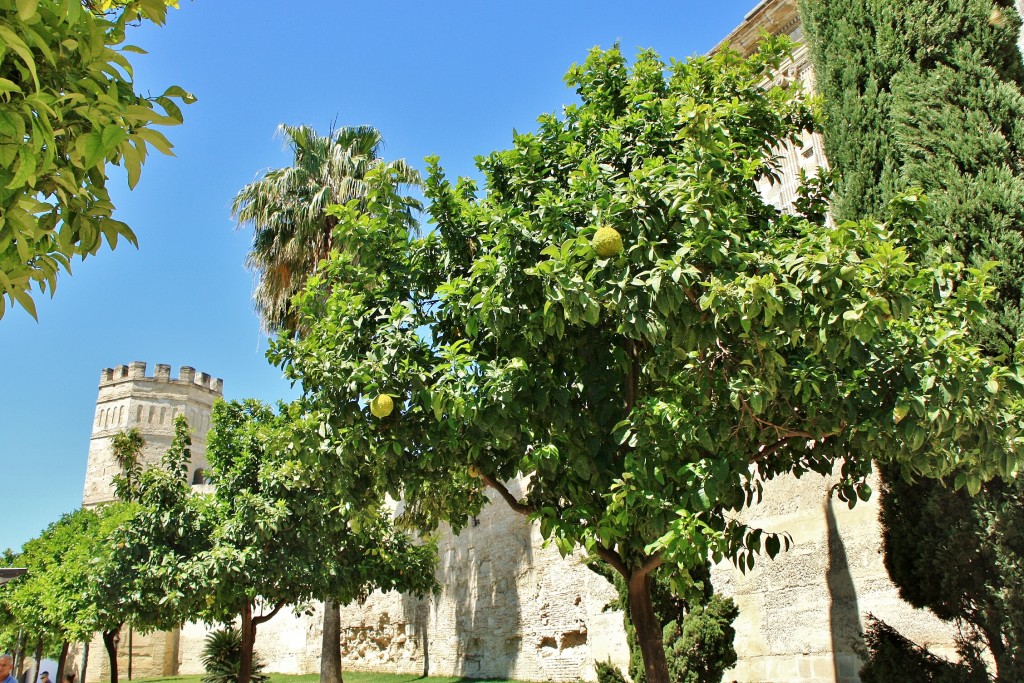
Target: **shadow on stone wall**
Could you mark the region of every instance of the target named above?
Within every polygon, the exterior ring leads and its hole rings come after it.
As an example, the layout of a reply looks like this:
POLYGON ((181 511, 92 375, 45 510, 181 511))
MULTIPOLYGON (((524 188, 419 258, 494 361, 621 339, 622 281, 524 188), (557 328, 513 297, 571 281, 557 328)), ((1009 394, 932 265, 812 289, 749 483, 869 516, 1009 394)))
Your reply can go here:
POLYGON ((519 577, 530 569, 532 562, 532 526, 525 517, 511 513, 501 502, 493 502, 456 537, 446 534, 440 540, 438 578, 445 592, 430 599, 424 616, 421 604, 408 605, 423 626, 420 636, 424 662, 424 674, 461 675, 474 678, 509 678, 515 670, 523 648, 523 639, 519 577))
POLYGON ((860 666, 860 659, 854 649, 855 645, 863 641, 857 593, 851 574, 845 546, 839 533, 833 506, 833 500, 831 494, 827 500, 825 511, 828 546, 828 564, 826 577, 829 594, 829 618, 832 652, 836 683, 859 683, 858 671, 860 666))

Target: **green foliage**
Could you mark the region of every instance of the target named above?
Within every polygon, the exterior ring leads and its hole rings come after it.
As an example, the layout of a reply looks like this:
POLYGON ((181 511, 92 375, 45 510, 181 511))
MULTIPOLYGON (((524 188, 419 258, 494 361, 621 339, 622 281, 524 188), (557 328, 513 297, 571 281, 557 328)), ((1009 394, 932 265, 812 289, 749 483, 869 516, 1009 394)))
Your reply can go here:
POLYGON ((734 666, 738 660, 734 645, 735 631, 732 625, 739 613, 739 609, 731 599, 715 593, 708 603, 693 605, 686 614, 681 624, 677 621, 668 622, 663 629, 670 680, 676 683, 720 683, 726 670, 734 666))
POLYGON ((204 514, 205 500, 193 495, 187 476, 191 455, 191 439, 187 422, 182 415, 175 418, 173 443, 162 458, 161 466, 148 468, 141 474, 134 501, 127 506, 126 516, 111 532, 94 560, 99 625, 94 631, 114 631, 127 621, 140 632, 173 628, 194 614, 192 605, 201 576, 188 562, 208 541, 211 527, 204 514))
MULTIPOLYGON (((262 178, 242 188, 234 199, 232 211, 240 226, 251 225, 254 231, 252 247, 247 258, 247 266, 255 271, 258 279, 253 298, 264 327, 271 331, 295 331, 296 319, 290 301, 330 251, 335 218, 328 212, 329 206, 363 199, 367 194, 366 173, 378 167, 388 169, 403 185, 419 187, 419 172, 401 160, 386 162, 379 156, 384 144, 381 132, 369 126, 341 127, 322 137, 309 127, 281 125, 278 130, 293 152, 293 166, 268 171, 262 178)), ((421 208, 418 201, 406 197, 406 215, 411 219, 411 211, 421 208)))
POLYGON ((636 582, 659 563, 683 569, 726 556, 749 568, 759 552, 778 554, 786 537, 746 527, 729 512, 760 496, 762 482, 782 474, 840 470, 839 496, 851 505, 871 494, 865 482, 875 457, 917 476, 952 476, 973 491, 994 474, 1014 472, 1022 455, 1020 404, 1024 387, 1019 372, 986 356, 969 341, 984 311, 986 271, 949 263, 924 268, 911 258, 907 240, 920 231, 921 201, 912 195, 891 203, 889 221, 827 225, 820 216, 784 215, 762 201, 755 180, 776 171, 772 149, 813 125, 810 109, 796 88, 759 87, 786 52, 778 40, 748 61, 727 52, 668 66, 646 51, 630 66, 618 51, 595 52, 566 78, 580 98, 560 116, 541 116, 536 133, 514 135, 512 148, 480 159, 486 193, 464 178, 453 185, 433 160, 425 188, 436 230, 420 239, 411 235, 393 179, 377 173, 365 201, 336 208, 335 249, 297 298, 304 335, 275 340, 269 356, 303 387, 302 407, 315 427, 316 460, 343 490, 360 476, 410 504, 410 518, 425 526, 446 518, 459 524, 478 502, 482 483, 540 524, 540 532, 566 554, 581 546, 636 582), (615 258, 597 258, 590 237, 604 224, 620 232, 625 250, 615 258), (369 415, 368 399, 382 393, 395 397, 395 413, 380 421, 369 415), (519 474, 528 476, 527 490, 518 500, 502 485, 519 474))
MULTIPOLYGON (((237 683, 241 663, 242 647, 241 631, 231 626, 226 626, 211 631, 205 638, 202 657, 205 673, 201 679, 202 683, 237 683)), ((258 656, 254 655, 252 662, 251 683, 265 683, 270 677, 262 671, 265 665, 258 656)))
MULTIPOLYGON (((846 219, 879 214, 887 201, 905 187, 922 186, 930 199, 927 218, 912 248, 928 260, 958 259, 978 268, 991 261, 1001 262, 989 278, 994 290, 987 319, 977 333, 988 353, 1005 354, 1024 338, 1024 125, 1024 66, 1017 43, 1021 21, 1011 0, 961 0, 941 7, 918 0, 910 2, 842 0, 823 2, 803 1, 800 8, 810 38, 818 87, 824 99, 826 152, 832 167, 840 173, 835 214, 846 219)), ((969 487, 975 499, 930 482, 907 485, 897 472, 889 472, 882 504, 887 536, 887 567, 905 599, 961 626, 960 648, 966 652, 983 646, 991 649, 999 680, 1016 681, 1023 677, 1024 627, 1020 622, 1020 597, 1012 587, 1022 579, 1019 556, 1004 532, 1024 516, 1020 497, 1007 496, 1005 491, 1020 489, 1014 477, 969 487)), ((949 479, 945 485, 958 489, 963 480, 949 479)))
POLYGON ((113 249, 121 238, 137 243, 130 227, 112 217, 114 209, 106 186, 108 162, 126 168, 129 186, 134 188, 151 147, 171 155, 171 143, 154 127, 180 124, 182 117, 176 100, 190 104, 196 98, 175 85, 154 98, 135 93, 131 64, 124 54, 141 50, 125 43, 126 23, 137 18, 163 23, 168 5, 177 5, 176 0, 140 0, 86 3, 56 0, 0 0, 0 136, 0 318, 11 300, 35 315, 31 286, 53 293, 60 269, 70 270, 71 258, 96 254, 104 242, 113 249))
POLYGON ((866 660, 859 672, 861 683, 890 683, 897 681, 904 683, 988 683, 983 666, 978 674, 963 664, 953 663, 935 655, 904 637, 889 625, 869 615, 868 624, 865 634, 866 660))
POLYGON ((343 605, 364 597, 374 590, 401 590, 422 595, 434 589, 435 550, 431 544, 420 544, 392 529, 389 512, 379 507, 358 508, 336 497, 328 486, 330 481, 313 461, 299 461, 293 420, 300 419, 286 408, 281 414, 254 400, 216 403, 213 410, 207 453, 216 487, 207 513, 211 523, 210 545, 195 557, 195 565, 201 572, 205 601, 198 604, 198 614, 209 621, 229 621, 257 599, 273 607, 328 597, 343 605))
POLYGON ((627 683, 620 669, 609 660, 607 661, 599 661, 595 662, 595 668, 598 683, 627 683))
POLYGON ((114 458, 120 469, 119 473, 113 477, 113 481, 117 498, 126 501, 130 501, 136 499, 139 493, 138 489, 142 471, 141 456, 145 441, 136 428, 131 429, 115 434, 111 442, 114 458))
MULTIPOLYGON (((725 671, 735 665, 737 656, 734 645, 735 631, 732 625, 740 612, 732 600, 713 592, 710 577, 710 565, 706 563, 688 572, 670 571, 665 566, 654 571, 651 591, 651 600, 657 620, 663 624, 663 640, 668 668, 669 680, 673 683, 720 683, 725 671)), ((628 610, 627 587, 622 577, 600 562, 589 562, 587 567, 613 582, 619 597, 606 607, 623 611, 627 643, 630 649, 629 675, 633 683, 643 683, 646 679, 643 657, 628 610)), ((623 678, 618 668, 606 662, 603 669, 606 676, 623 678)), ((600 665, 598 670, 599 681, 603 671, 600 665)))
POLYGON ((12 559, 17 565, 29 569, 28 573, 0 589, 0 598, 12 621, 11 625, 14 629, 45 636, 44 649, 59 648, 62 642, 87 640, 93 632, 96 608, 91 592, 90 562, 101 541, 102 517, 96 510, 81 509, 65 515, 45 529, 38 537, 27 542, 18 556, 12 559))
POLYGON ((991 260, 1002 263, 991 279, 996 289, 991 320, 984 331, 984 344, 991 349, 1014 345, 1024 334, 1024 130, 1024 66, 1017 43, 1021 21, 1012 0, 961 0, 940 8, 921 0, 865 3, 860 0, 801 1, 801 14, 810 39, 818 88, 824 99, 826 152, 831 166, 840 172, 834 213, 843 220, 883 215, 888 201, 907 188, 922 187, 931 201, 919 248, 935 250, 929 258, 945 258, 943 249, 950 249, 951 258, 978 267, 991 260))
POLYGON ((929 609, 940 618, 958 623, 958 646, 965 661, 976 660, 983 674, 986 666, 975 654, 979 649, 988 649, 998 666, 999 680, 1016 681, 1024 677, 1024 507, 1024 483, 1018 478, 1007 482, 993 479, 975 498, 937 482, 908 483, 895 476, 887 476, 882 491, 882 522, 886 566, 902 597, 916 607, 929 609))

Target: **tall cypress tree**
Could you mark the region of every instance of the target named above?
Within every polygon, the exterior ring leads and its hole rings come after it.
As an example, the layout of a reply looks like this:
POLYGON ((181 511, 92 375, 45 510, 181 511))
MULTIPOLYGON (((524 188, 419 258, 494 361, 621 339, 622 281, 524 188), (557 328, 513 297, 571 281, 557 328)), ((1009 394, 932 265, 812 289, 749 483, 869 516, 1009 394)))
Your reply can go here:
MULTIPOLYGON (((992 260, 1002 262, 990 281, 997 288, 982 343, 993 353, 1007 353, 1024 335, 1024 64, 1017 43, 1022 20, 1010 0, 800 0, 801 16, 809 42, 825 116, 824 133, 827 157, 839 175, 833 210, 839 220, 882 215, 884 206, 899 192, 920 186, 928 194, 930 215, 918 242, 922 256, 952 258, 977 266, 992 260)), ((1024 681, 1024 615, 1020 586, 1024 571, 1024 533, 1013 530, 1024 517, 1024 482, 996 480, 975 497, 936 482, 909 484, 883 473, 882 519, 886 546, 886 565, 905 600, 967 626, 961 646, 968 658, 978 642, 992 652, 1000 681, 1024 681)))
POLYGON ((823 97, 826 156, 840 174, 833 209, 837 219, 855 219, 879 215, 897 192, 921 186, 931 201, 927 232, 921 236, 922 251, 950 249, 954 258, 977 266, 993 260, 1002 262, 992 281, 997 288, 991 325, 984 342, 995 352, 1011 347, 1024 333, 1024 85, 1024 66, 1017 43, 1021 22, 1011 0, 948 0, 938 3, 921 0, 800 0, 801 16, 809 39, 819 90, 823 97))

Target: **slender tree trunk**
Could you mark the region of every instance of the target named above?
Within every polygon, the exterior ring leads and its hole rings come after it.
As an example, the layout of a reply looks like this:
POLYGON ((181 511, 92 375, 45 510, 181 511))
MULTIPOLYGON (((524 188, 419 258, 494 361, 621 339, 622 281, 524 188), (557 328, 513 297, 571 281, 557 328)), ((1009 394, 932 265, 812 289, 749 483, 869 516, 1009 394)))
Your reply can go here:
POLYGON ((640 647, 644 662, 646 683, 669 683, 667 664, 664 648, 662 628, 655 614, 651 599, 651 572, 634 572, 627 582, 628 600, 631 621, 636 630, 637 641, 640 647))
POLYGON ((66 660, 70 644, 66 639, 62 644, 61 652, 59 657, 55 680, 58 683, 63 683, 63 677, 66 666, 66 660))
POLYGON ((19 635, 15 659, 14 674, 20 681, 24 668, 25 652, 27 636, 23 631, 19 631, 19 635))
MULTIPOLYGON (((86 674, 88 662, 89 650, 90 643, 85 640, 83 647, 79 678, 78 683, 86 683, 86 674)), ((62 681, 58 683, 63 683, 62 681)))
POLYGON ((110 683, 118 683, 118 667, 117 642, 120 630, 120 626, 116 628, 103 632, 102 637, 106 651, 108 656, 110 673, 110 683))
POLYGON ((43 635, 39 635, 37 641, 35 653, 35 661, 34 674, 30 682, 31 683, 38 681, 40 673, 43 653, 43 635))
POLYGON ((239 670, 238 683, 251 683, 252 663, 256 631, 256 626, 253 621, 252 607, 251 603, 246 603, 241 614, 241 658, 239 670))
POLYGON ((341 637, 340 610, 339 605, 330 599, 324 601, 324 608, 320 678, 320 683, 343 683, 341 663, 340 641, 341 637))
POLYGON ((127 646, 128 650, 127 677, 130 682, 133 677, 133 628, 129 625, 128 638, 128 644, 127 646))

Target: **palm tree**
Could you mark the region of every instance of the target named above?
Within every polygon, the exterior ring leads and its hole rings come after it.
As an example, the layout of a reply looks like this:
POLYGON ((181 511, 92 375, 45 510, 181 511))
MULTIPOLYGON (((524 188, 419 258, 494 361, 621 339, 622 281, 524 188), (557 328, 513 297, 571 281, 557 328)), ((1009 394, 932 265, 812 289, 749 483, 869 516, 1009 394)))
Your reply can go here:
MULTIPOLYGON (((383 165, 394 172, 399 183, 407 187, 420 187, 420 174, 403 160, 385 162, 380 156, 383 146, 382 133, 370 126, 341 127, 322 137, 310 126, 289 126, 282 123, 277 130, 293 151, 294 163, 290 167, 267 171, 263 177, 242 188, 233 200, 232 215, 240 226, 251 225, 254 230, 252 247, 247 258, 247 267, 255 272, 257 279, 253 294, 254 304, 266 332, 296 332, 296 321, 290 306, 291 299, 330 251, 335 220, 325 212, 328 206, 365 198, 367 189, 364 181, 367 171, 383 165)), ((410 198, 406 200, 411 218, 412 210, 421 208, 418 201, 410 198)))
MULTIPOLYGON (((379 157, 384 144, 381 133, 371 126, 333 128, 327 136, 322 136, 309 126, 290 126, 282 124, 277 130, 294 152, 294 164, 290 167, 268 171, 263 177, 244 187, 234 198, 231 213, 240 226, 250 225, 254 228, 253 243, 245 264, 258 276, 253 295, 255 307, 265 331, 302 334, 290 302, 332 248, 332 233, 337 221, 326 213, 328 206, 363 199, 367 193, 365 178, 368 171, 383 165, 394 174, 401 187, 421 187, 420 174, 403 160, 386 162, 379 157)), ((325 599, 321 667, 321 683, 342 683, 340 655, 340 612, 336 603, 325 599)), ((413 211, 421 208, 420 202, 406 197, 404 201, 411 221, 413 211)))

